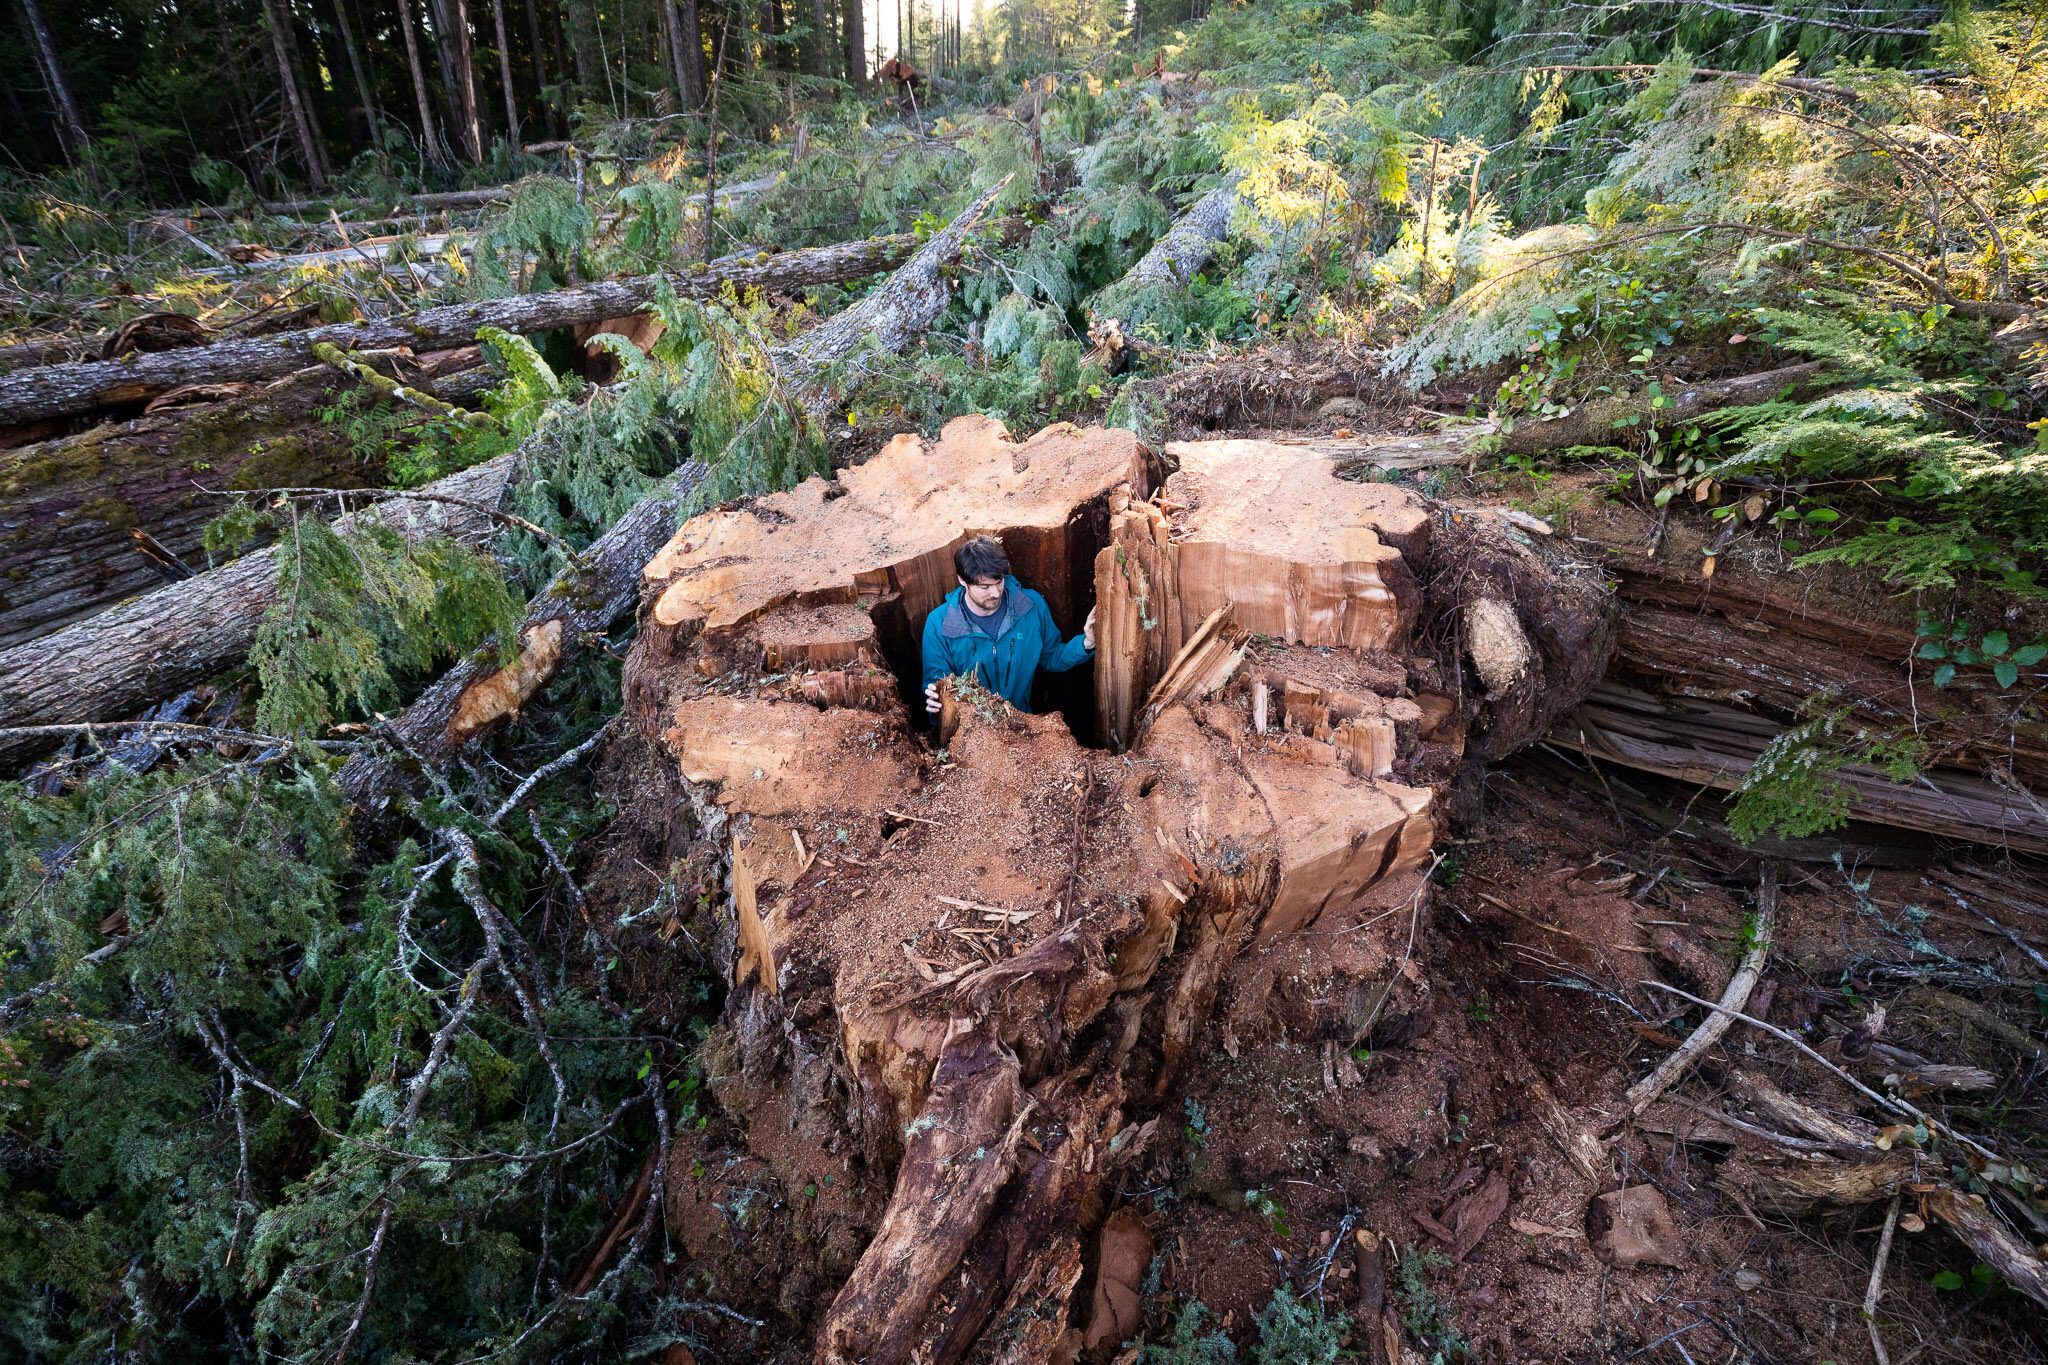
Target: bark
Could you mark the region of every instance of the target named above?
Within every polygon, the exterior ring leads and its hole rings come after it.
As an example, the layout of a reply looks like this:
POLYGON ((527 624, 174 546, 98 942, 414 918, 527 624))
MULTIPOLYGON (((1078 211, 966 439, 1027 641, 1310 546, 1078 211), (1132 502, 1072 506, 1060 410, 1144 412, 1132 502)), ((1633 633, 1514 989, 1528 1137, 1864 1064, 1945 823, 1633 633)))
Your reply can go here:
MULTIPOLYGON (((276 486, 372 487, 383 480, 378 464, 361 464, 343 429, 318 421, 317 410, 356 386, 321 366, 269 386, 212 385, 191 396, 199 405, 168 409, 0 454, 0 608, 0 649, 11 646, 161 584, 165 579, 145 555, 166 555, 199 571, 207 567, 200 532, 225 506, 222 497, 206 491, 276 486)), ((407 366, 408 382, 446 385, 446 371, 418 380, 407 366)))
POLYGON ((412 8, 413 0, 396 0, 419 121, 418 139, 423 158, 434 165, 442 165, 441 146, 420 54, 414 14, 412 8))
POLYGON ((810 0, 812 32, 811 51, 812 73, 822 78, 829 78, 835 73, 832 55, 836 33, 829 19, 826 0, 810 0))
MULTIPOLYGON (((1593 755, 1602 761, 1724 791, 1738 788, 1767 745, 1786 726, 1726 703, 1679 697, 1662 698, 1606 682, 1557 725, 1550 742, 1593 755)), ((2015 790, 1963 769, 1945 765, 1932 768, 1911 783, 1897 783, 1875 770, 1850 767, 1835 776, 1853 792, 1849 818, 1862 822, 2035 853, 2048 853, 2048 818, 2026 790, 2015 790)), ((1687 630, 1683 643, 1689 657, 1701 650, 1700 631, 1687 630)), ((1625 615, 1621 631, 1625 659, 1629 640, 1641 638, 1625 615)), ((1793 655, 1812 653, 1796 636, 1783 644, 1793 655)))
POLYGON ((90 147, 90 139, 57 53, 56 47, 38 0, 23 0, 24 21, 52 103, 53 117, 60 141, 73 164, 81 164, 86 160, 90 147))
POLYGON ((1807 362, 1778 369, 1689 386, 1670 396, 1670 406, 1651 407, 1653 400, 1641 394, 1621 399, 1600 399, 1582 403, 1563 416, 1549 421, 1518 420, 1501 438, 1500 449, 1508 453, 1533 453, 1586 445, 1633 444, 1645 427, 1666 428, 1686 423, 1721 408, 1765 402, 1783 392, 1801 392, 1825 383, 1824 368, 1819 362, 1807 362))
POLYGON ((686 111, 701 108, 705 98, 705 79, 703 67, 703 44, 698 0, 682 0, 678 5, 671 0, 677 39, 678 75, 680 90, 686 111))
POLYGON ((1007 183, 1007 179, 985 193, 923 245, 887 282, 854 306, 835 315, 774 353, 780 369, 805 387, 807 408, 816 416, 831 408, 834 398, 816 380, 821 370, 866 348, 898 354, 928 330, 948 302, 950 287, 945 271, 961 256, 968 234, 981 222, 1007 183))
POLYGON ((513 78, 508 34, 504 14, 504 0, 490 0, 496 38, 499 69, 507 122, 507 138, 516 147, 522 139, 513 78))
POLYGON ((317 188, 325 187, 326 177, 305 94, 301 87, 289 47, 288 17, 276 0, 265 0, 265 20, 270 33, 272 50, 280 82, 298 139, 302 157, 310 181, 317 188))
POLYGON ((467 0, 430 0, 452 119, 460 133, 464 152, 474 164, 482 164, 484 149, 476 89, 472 38, 467 10, 467 0))
POLYGON ((845 74, 857 95, 865 96, 868 91, 866 40, 864 25, 864 0, 843 0, 845 74))
MULTIPOLYGON (((135 715, 152 702, 193 685, 242 660, 254 642, 263 612, 277 600, 275 549, 266 546, 220 568, 156 590, 52 634, 0 652, 0 728, 112 720, 135 715)), ((487 544, 502 528, 495 519, 462 506, 393 500, 369 512, 411 532, 450 535, 474 545, 487 544)), ((426 490, 486 505, 495 505, 508 485, 516 455, 506 455, 439 481, 426 490)), ((48 741, 18 736, 0 738, 0 763, 14 763, 48 741)))
MULTIPOLYGON (((682 297, 711 297, 726 285, 782 291, 861 278, 903 262, 916 243, 910 235, 899 235, 789 252, 709 270, 645 276, 569 289, 431 309, 410 316, 316 328, 270 337, 133 356, 117 361, 32 368, 0 376, 0 426, 142 401, 184 384, 248 381, 279 376, 314 362, 312 346, 325 341, 355 352, 408 346, 418 351, 468 344, 485 324, 524 334, 629 316, 647 307, 663 279, 682 297)), ((907 287, 893 282, 875 296, 891 304, 880 317, 872 299, 859 307, 894 336, 896 348, 937 315, 901 306, 907 287)), ((936 238, 904 267, 921 286, 920 300, 944 302, 940 263, 948 247, 957 255, 959 232, 950 229, 936 238)), ((829 352, 817 364, 847 352, 810 340, 832 324, 795 342, 795 350, 829 352)))
MULTIPOLYGON (((398 197, 397 204, 410 204, 414 214, 479 208, 507 199, 511 193, 510 185, 472 190, 427 193, 398 197)), ((323 221, 329 210, 349 210, 358 208, 393 209, 393 201, 346 198, 321 198, 301 200, 264 201, 260 206, 266 214, 288 217, 310 214, 323 221)), ((228 219, 243 215, 247 210, 216 206, 193 210, 194 217, 228 219)))
POLYGON ((1186 288, 1211 259, 1218 244, 1228 235, 1230 221, 1240 200, 1235 184, 1216 187, 1182 213, 1125 278, 1127 284, 1141 287, 1165 285, 1186 288))

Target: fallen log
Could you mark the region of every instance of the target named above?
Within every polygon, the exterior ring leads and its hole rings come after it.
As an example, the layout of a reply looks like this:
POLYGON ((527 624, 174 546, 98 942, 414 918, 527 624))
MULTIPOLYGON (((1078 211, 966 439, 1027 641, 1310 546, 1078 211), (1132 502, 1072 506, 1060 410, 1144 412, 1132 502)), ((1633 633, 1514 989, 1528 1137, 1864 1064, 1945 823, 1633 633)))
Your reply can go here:
POLYGON ((1662 429, 1699 419, 1723 408, 1760 403, 1785 393, 1806 393, 1826 384, 1825 368, 1818 362, 1804 362, 1767 371, 1689 385, 1672 395, 1637 393, 1625 398, 1592 399, 1553 419, 1488 420, 1453 426, 1439 433, 1409 436, 1299 437, 1295 442, 1338 460, 1346 473, 1361 474, 1388 468, 1408 470, 1468 465, 1489 454, 1534 454, 1587 446, 1632 445, 1645 430, 1662 429))
MULTIPOLYGON (((438 766, 475 739, 516 717, 520 707, 583 647, 586 635, 605 630, 633 601, 640 582, 639 571, 667 537, 681 499, 707 471, 704 462, 692 461, 633 509, 530 603, 523 626, 519 659, 501 669, 495 643, 487 643, 431 686, 392 727, 412 761, 438 766)), ((777 350, 774 361, 816 414, 831 401, 816 379, 825 368, 863 348, 898 351, 926 331, 946 304, 949 286, 944 273, 1001 189, 999 184, 921 246, 892 278, 857 305, 777 350)), ((386 809, 407 778, 387 755, 352 758, 339 777, 343 789, 358 807, 373 815, 386 809)))
POLYGON ((470 344, 486 325, 522 335, 623 317, 645 310, 664 282, 682 297, 710 297, 725 288, 788 290, 861 278, 903 263, 919 248, 914 237, 904 234, 770 255, 719 269, 656 274, 556 291, 433 308, 413 315, 309 329, 268 338, 243 340, 128 357, 117 361, 28 368, 0 375, 0 426, 92 411, 102 407, 141 402, 179 385, 268 379, 314 363, 313 346, 328 342, 347 352, 409 347, 416 351, 470 344))
POLYGON ((1243 200, 1235 183, 1215 187, 1180 214, 1169 229, 1119 283, 1109 288, 1120 291, 1151 286, 1173 286, 1184 290, 1212 258, 1218 244, 1226 238, 1235 210, 1243 200))
MULTIPOLYGON (((1549 742, 1595 756, 1602 762, 1650 772, 1721 791, 1735 791, 1784 724, 1733 705, 1687 697, 1662 697, 1604 682, 1585 701, 1552 729, 1549 742)), ((1848 814, 1853 820, 2034 853, 2048 853, 2048 818, 2026 790, 2006 786, 1960 768, 1942 765, 1902 784, 1871 768, 1846 767, 1834 776, 1853 793, 1848 814)), ((1626 643, 1631 626, 1625 613, 1620 633, 1626 643)))
MULTIPOLYGON (((888 1199, 808 1204, 807 1244, 825 1247, 810 1310, 784 1316, 820 1361, 963 1361, 1000 1339, 1051 1349, 1089 1308, 1075 1293, 1102 1215, 1215 1010, 1229 969, 1255 944, 1285 944, 1288 968, 1329 997, 1392 995, 1412 1010, 1438 800, 1472 710, 1423 708, 1416 680, 1466 668, 1459 655, 1414 663, 1439 577, 1535 612, 1562 608, 1511 586, 1464 540, 1436 545, 1438 518, 1413 489, 1337 481, 1327 463, 1258 442, 1190 443, 1153 501, 1154 466, 1130 433, 1055 426, 1019 442, 988 418, 961 417, 933 441, 901 435, 869 462, 743 507, 692 517, 646 567, 642 626, 623 675, 629 737, 669 767, 682 793, 644 806, 660 835, 723 850, 733 874, 728 940, 714 950, 735 977, 711 1051, 726 1114, 759 1128, 743 1162, 671 1156, 679 1211, 734 1178, 763 1193, 803 1189, 814 1153, 888 1199), (1023 714, 964 679, 945 680, 933 749, 921 741, 920 630, 952 584, 951 552, 972 532, 994 533, 1065 632, 1098 610, 1093 687, 1052 714, 1023 714)), ((681 1219, 671 1231, 719 1282, 756 1295, 748 1247, 681 1219)))
POLYGON ((1797 395, 1826 383, 1826 369, 1820 362, 1805 362, 1766 371, 1689 385, 1654 399, 1641 392, 1625 398, 1600 398, 1582 402, 1563 415, 1549 419, 1521 419, 1501 424, 1499 452, 1509 454, 1554 451, 1576 446, 1633 445, 1646 429, 1664 429, 1693 421, 1722 408, 1758 404, 1788 393, 1797 395))
MULTIPOLYGON (((518 657, 509 665, 502 664, 495 640, 479 647, 417 697, 392 727, 411 761, 441 766, 460 748, 493 727, 514 720, 522 708, 594 634, 601 634, 637 600, 640 566, 659 549, 672 530, 680 503, 707 471, 694 460, 665 480, 658 493, 639 502, 529 603, 522 624, 518 657)), ((358 808, 375 815, 384 810, 409 775, 386 755, 356 755, 346 764, 337 780, 358 808)))
MULTIPOLYGON (((144 416, 0 453, 0 649, 5 649, 178 577, 206 569, 201 531, 224 507, 218 492, 301 484, 355 489, 383 482, 380 464, 361 461, 344 428, 319 421, 318 411, 358 386, 321 365, 264 385, 235 383, 205 386, 165 395, 144 416)), ((472 395, 478 383, 493 378, 474 351, 425 357, 415 366, 394 355, 373 359, 444 397, 472 395), (450 374, 448 363, 468 366, 450 374)))
MULTIPOLYGON (((262 212, 292 218, 311 212, 361 208, 389 209, 400 203, 408 203, 421 212, 481 207, 510 197, 513 187, 508 185, 474 190, 426 193, 402 196, 394 200, 347 198, 316 199, 292 201, 263 201, 258 206, 262 212)), ((231 219, 248 215, 248 208, 229 206, 208 206, 192 209, 192 216, 217 219, 231 219)))
MULTIPOLYGON (((223 567, 149 592, 66 628, 0 652, 0 728, 121 719, 241 661, 254 642, 264 611, 277 600, 277 569, 274 546, 253 551, 223 567)), ((473 545, 487 545, 502 528, 496 518, 468 506, 393 499, 357 516, 374 515, 408 535, 446 535, 473 545)), ((424 489, 490 508, 502 498, 518 456, 510 453, 443 479, 424 489)), ((0 738, 0 764, 13 765, 48 742, 35 737, 0 738)))

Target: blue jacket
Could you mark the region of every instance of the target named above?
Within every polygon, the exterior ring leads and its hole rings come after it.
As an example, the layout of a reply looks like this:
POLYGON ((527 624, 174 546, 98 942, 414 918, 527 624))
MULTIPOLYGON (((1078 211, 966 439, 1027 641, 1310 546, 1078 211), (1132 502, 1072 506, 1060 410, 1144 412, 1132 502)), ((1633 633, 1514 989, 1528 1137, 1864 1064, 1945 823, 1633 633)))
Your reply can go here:
POLYGON ((1063 642, 1043 597, 1006 574, 1001 623, 996 640, 968 618, 959 587, 926 617, 922 642, 923 682, 926 686, 948 675, 972 676, 1023 712, 1031 712, 1032 684, 1039 669, 1055 672, 1068 670, 1093 657, 1083 635, 1063 642))

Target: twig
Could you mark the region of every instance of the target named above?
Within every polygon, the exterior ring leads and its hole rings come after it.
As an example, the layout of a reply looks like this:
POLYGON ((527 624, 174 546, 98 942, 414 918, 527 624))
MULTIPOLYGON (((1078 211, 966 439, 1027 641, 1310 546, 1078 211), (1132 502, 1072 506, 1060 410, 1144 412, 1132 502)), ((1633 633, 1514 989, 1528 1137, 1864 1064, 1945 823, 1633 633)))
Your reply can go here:
POLYGON ((145 720, 80 723, 62 723, 16 727, 0 727, 0 738, 82 734, 93 738, 100 731, 130 731, 137 730, 181 732, 195 739, 207 739, 221 742, 289 748, 300 745, 325 749, 348 750, 358 747, 357 743, 349 741, 299 739, 193 723, 145 720))
POLYGON ((485 827, 495 829, 505 816, 518 806, 538 783, 572 765, 589 751, 609 732, 610 721, 585 740, 535 771, 515 788, 514 792, 484 821, 485 827))
POLYGON ((1643 980, 1639 984, 1660 990, 1714 1010, 1726 1013, 1731 1020, 1743 1022, 1791 1044, 1880 1107, 1911 1117, 1928 1128, 1930 1132, 1942 1133, 1988 1160, 1997 1160, 1996 1152, 1974 1139, 1934 1119, 1906 1100, 1878 1093, 1823 1056, 1797 1036, 1779 1027, 1696 996, 1658 980, 1643 980))
POLYGON ((1901 1194, 1895 1193, 1890 1204, 1863 1303, 1862 1314, 1865 1319, 1877 1365, 1890 1365, 1889 1357, 1881 1340, 1876 1318, 1877 1305, 1881 1294, 1883 1278, 1891 1248, 1900 1208, 1901 1194))
POLYGON ((354 1312, 335 1357, 337 1364, 346 1361, 366 1315, 376 1283, 380 1261, 393 1213, 393 1206, 387 1199, 383 1207, 376 1230, 369 1247, 362 1291, 354 1312))
POLYGON ((1726 988, 1715 1013, 1702 1022, 1678 1049, 1649 1076, 1629 1089, 1625 1097, 1625 1108, 1609 1128, 1641 1114, 1727 1031, 1757 984, 1769 952, 1778 903, 1778 868, 1775 861, 1765 860, 1762 870, 1754 944, 1726 988))
POLYGON ((1996 930, 2010 941, 2042 971, 2048 971, 2048 959, 2025 942, 2016 932, 1993 919, 1964 899, 1951 888, 1944 886, 1943 891, 1961 907, 1996 930))

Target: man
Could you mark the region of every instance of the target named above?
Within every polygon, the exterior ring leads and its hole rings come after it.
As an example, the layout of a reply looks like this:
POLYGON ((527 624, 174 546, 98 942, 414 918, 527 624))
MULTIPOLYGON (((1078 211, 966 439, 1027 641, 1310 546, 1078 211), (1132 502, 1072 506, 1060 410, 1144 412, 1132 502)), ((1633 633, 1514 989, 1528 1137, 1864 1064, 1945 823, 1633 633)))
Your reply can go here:
POLYGON ((1030 712, 1033 682, 1040 669, 1062 673, 1093 657, 1095 642, 1095 613, 1091 608, 1081 636, 1063 642, 1043 597, 1010 576, 1008 559, 999 541, 985 535, 969 540, 954 553, 959 585, 926 619, 922 646, 924 690, 929 712, 939 712, 938 679, 950 675, 971 676, 1021 711, 1030 712))

